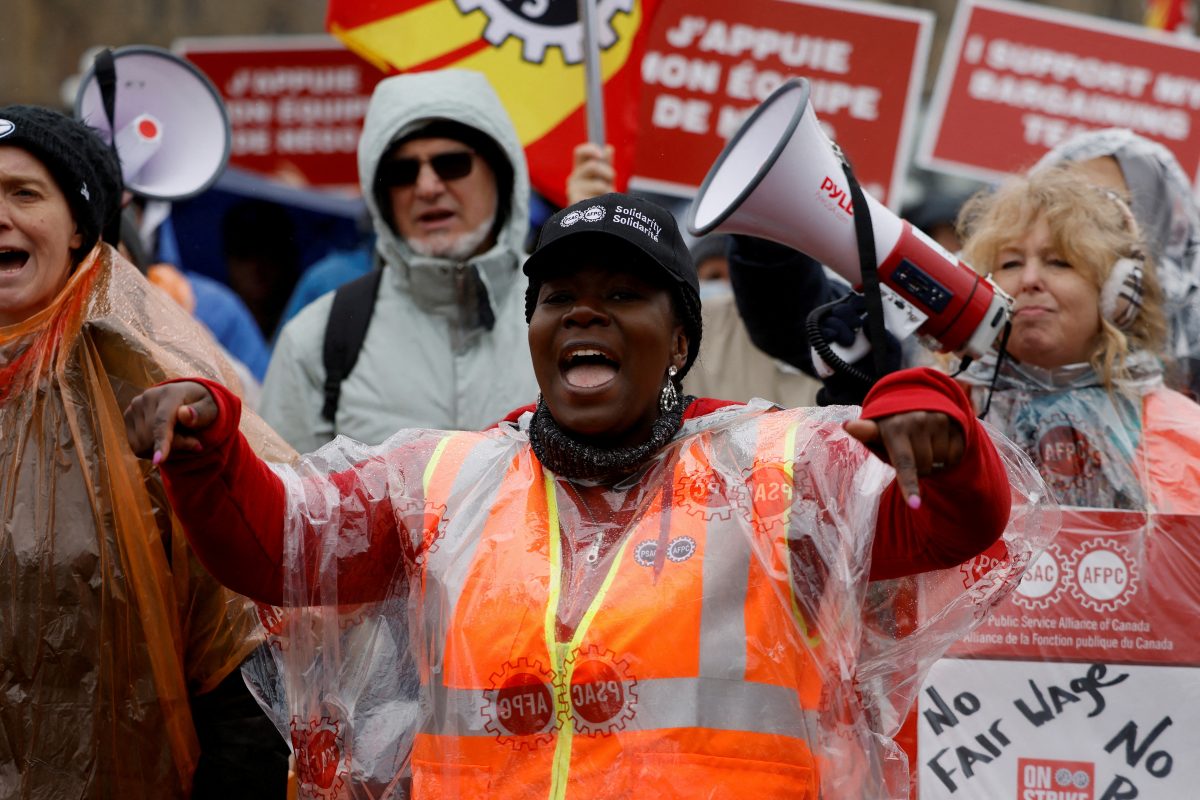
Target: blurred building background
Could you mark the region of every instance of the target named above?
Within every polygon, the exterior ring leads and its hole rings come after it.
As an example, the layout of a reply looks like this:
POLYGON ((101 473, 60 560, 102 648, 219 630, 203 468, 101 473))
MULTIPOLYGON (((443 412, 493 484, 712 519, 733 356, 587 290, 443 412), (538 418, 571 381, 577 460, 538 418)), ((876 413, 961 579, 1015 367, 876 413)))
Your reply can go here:
POLYGON ((186 36, 324 33, 325 0, 111 0, 0 0, 0 103, 20 102, 65 107, 60 90, 64 81, 80 71, 80 60, 88 49, 97 45, 153 44, 168 48, 173 40, 186 36))

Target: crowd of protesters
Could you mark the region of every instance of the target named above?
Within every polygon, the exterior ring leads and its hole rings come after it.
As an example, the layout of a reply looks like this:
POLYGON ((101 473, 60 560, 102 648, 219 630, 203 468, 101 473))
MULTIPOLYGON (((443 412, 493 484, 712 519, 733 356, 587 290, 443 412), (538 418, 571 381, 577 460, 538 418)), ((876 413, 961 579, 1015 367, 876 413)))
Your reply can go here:
MULTIPOLYGON (((1057 504, 1200 515, 1200 309, 1200 217, 1183 170, 1165 149, 1123 129, 1084 134, 1055 149, 1037 166, 968 200, 933 197, 912 219, 948 241, 1013 299, 1008 345, 958 371, 912 342, 887 338, 889 374, 872 383, 817 379, 804 323, 810 310, 853 291, 810 257, 779 244, 742 236, 686 241, 672 211, 636 194, 616 193, 611 149, 580 145, 562 208, 530 239, 531 186, 516 130, 486 78, 464 70, 388 77, 374 89, 358 150, 359 176, 372 236, 359 252, 332 257, 301 280, 285 213, 260 203, 233 210, 222 233, 252 343, 227 341, 200 316, 198 284, 168 265, 149 265, 113 152, 85 125, 45 108, 0 106, 0 625, 0 798, 284 797, 289 746, 296 780, 332 797, 896 797, 906 790, 904 761, 877 719, 900 695, 878 686, 909 682, 1020 581, 1023 567, 1054 534, 1057 504), (1064 419, 1088 442, 1089 468, 1065 477, 1045 463, 1038 443, 1064 419), (915 581, 936 622, 898 630, 899 600, 866 610, 867 587, 915 581), (951 590, 957 566, 995 546, 1008 548, 985 591, 951 590), (861 670, 877 677, 871 691, 852 679, 861 670)), ((866 324, 858 305, 828 333, 848 345, 866 324)))

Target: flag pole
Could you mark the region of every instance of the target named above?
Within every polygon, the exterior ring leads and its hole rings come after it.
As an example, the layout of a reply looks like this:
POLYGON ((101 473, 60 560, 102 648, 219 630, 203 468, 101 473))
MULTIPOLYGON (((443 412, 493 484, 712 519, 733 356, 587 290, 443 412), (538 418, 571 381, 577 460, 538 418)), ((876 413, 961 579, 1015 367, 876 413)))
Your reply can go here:
POLYGON ((605 143, 604 111, 599 46, 597 37, 596 0, 578 0, 579 16, 582 32, 586 97, 587 131, 589 141, 603 148, 605 143))

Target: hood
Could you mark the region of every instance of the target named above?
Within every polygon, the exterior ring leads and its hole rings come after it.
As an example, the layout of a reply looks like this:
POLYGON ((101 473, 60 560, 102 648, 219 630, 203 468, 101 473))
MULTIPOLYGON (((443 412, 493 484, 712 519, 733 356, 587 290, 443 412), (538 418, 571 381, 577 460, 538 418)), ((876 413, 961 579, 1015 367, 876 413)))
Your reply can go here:
POLYGON ((499 231, 496 248, 512 253, 522 253, 529 226, 529 178, 524 152, 510 118, 487 79, 481 73, 465 70, 440 70, 394 76, 381 81, 374 90, 366 114, 358 151, 358 167, 363 197, 370 212, 377 238, 377 249, 387 263, 405 262, 412 265, 445 263, 444 260, 418 257, 398 238, 378 206, 372 186, 379 163, 394 142, 435 119, 451 120, 482 131, 497 143, 512 165, 513 175, 509 216, 499 231))
POLYGON ((1048 152, 1034 168, 1050 166, 1065 161, 1084 161, 1103 156, 1111 156, 1116 159, 1130 191, 1132 209, 1156 264, 1164 295, 1169 305, 1171 300, 1188 298, 1200 285, 1200 274, 1196 262, 1200 256, 1200 215, 1193 199, 1190 182, 1176 158, 1166 147, 1126 129, 1113 128, 1082 133, 1069 139, 1048 152))

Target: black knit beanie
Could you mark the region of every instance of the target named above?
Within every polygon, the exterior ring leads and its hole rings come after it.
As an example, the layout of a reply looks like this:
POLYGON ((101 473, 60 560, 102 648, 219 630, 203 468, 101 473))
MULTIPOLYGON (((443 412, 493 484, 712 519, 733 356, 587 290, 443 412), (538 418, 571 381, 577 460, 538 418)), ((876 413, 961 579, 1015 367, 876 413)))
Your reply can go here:
POLYGON ((95 131, 76 119, 46 108, 24 105, 0 106, 0 147, 9 146, 26 150, 44 165, 64 195, 82 239, 81 247, 71 253, 76 264, 81 261, 101 237, 114 246, 118 241, 122 186, 120 167, 116 154, 95 131))

